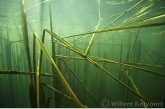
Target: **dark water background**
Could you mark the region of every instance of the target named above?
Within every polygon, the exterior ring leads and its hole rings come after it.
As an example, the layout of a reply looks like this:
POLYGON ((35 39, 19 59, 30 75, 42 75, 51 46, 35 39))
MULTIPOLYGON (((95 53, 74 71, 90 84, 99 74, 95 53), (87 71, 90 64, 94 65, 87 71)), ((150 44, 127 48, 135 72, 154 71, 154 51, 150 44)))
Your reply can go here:
MULTIPOLYGON (((41 39, 43 29, 47 29, 50 30, 50 24, 49 1, 51 3, 52 25, 52 31, 74 46, 83 53, 84 53, 93 34, 83 35, 73 37, 65 38, 66 37, 74 35, 98 30, 102 30, 106 28, 114 28, 126 26, 157 23, 158 22, 165 22, 165 0, 93 0, 50 0, 52 1, 42 0, 25 0, 24 4, 25 8, 28 25, 28 35, 30 51, 31 63, 33 59, 33 34, 30 28, 30 25, 36 34, 37 33, 41 39)), ((107 70, 111 74, 131 88, 136 92, 137 91, 128 77, 130 77, 136 86, 141 95, 156 107, 165 107, 165 94, 164 96, 165 88, 165 78, 155 74, 119 64, 121 62, 128 64, 133 63, 134 66, 152 71, 161 73, 165 75, 165 67, 155 67, 152 65, 165 66, 165 28, 165 25, 156 26, 140 28, 127 29, 112 31, 96 34, 93 42, 89 51, 88 56, 97 57, 108 60, 116 61, 117 63, 95 61, 101 66, 107 70), (135 63, 147 64, 149 66, 139 65, 135 63), (162 103, 164 105, 158 105, 158 103, 162 103)), ((139 106, 141 102, 140 98, 123 86, 110 76, 93 65, 89 62, 85 60, 66 58, 60 58, 57 56, 55 61, 57 64, 64 77, 81 103, 89 107, 98 107, 86 91, 65 65, 62 60, 64 60, 93 96, 100 107, 143 107, 145 106, 139 106), (133 106, 125 106, 124 103, 133 103, 133 106), (135 101, 139 103, 139 105, 135 105, 135 101), (119 103, 115 106, 112 103, 119 103)), ((13 70, 14 71, 24 71, 28 72, 28 66, 22 33, 21 6, 21 0, 0 0, 0 70, 7 71, 13 70)), ((30 107, 29 94, 29 82, 28 75, 10 74, 0 74, 0 107, 23 107, 25 108, 30 107)), ((55 51, 56 55, 75 57, 83 58, 82 57, 69 49, 56 43, 55 46, 55 51)), ((52 74, 52 66, 44 54, 43 56, 41 69, 42 73, 48 73, 52 74)), ((49 95, 51 98, 49 107, 55 107, 55 101, 54 92, 43 85, 46 99, 49 95)), ((59 101, 61 107, 76 107, 76 105, 61 95, 59 101)), ((45 35, 45 46, 49 53, 52 54, 51 45, 51 36, 47 32, 45 35)), ((41 80, 50 85, 53 86, 53 78, 42 76, 41 80)), ((59 81, 58 83, 60 91, 68 95, 67 91, 59 81)), ((38 60, 38 50, 36 50, 36 64, 38 60)), ((37 49, 39 48, 37 44, 37 49)))

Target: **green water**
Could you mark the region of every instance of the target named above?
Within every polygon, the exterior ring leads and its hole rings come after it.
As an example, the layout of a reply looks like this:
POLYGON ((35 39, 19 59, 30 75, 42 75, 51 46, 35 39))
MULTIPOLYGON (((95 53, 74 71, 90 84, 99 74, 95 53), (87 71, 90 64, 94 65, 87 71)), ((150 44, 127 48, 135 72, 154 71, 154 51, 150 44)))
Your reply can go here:
POLYGON ((16 108, 25 108, 36 107, 40 104, 38 107, 46 107, 48 98, 50 97, 49 107, 53 108, 56 107, 76 107, 76 101, 74 101, 70 93, 60 79, 56 68, 52 69, 52 64, 46 52, 51 56, 61 73, 81 104, 90 108, 103 107, 115 108, 128 107, 134 107, 138 108, 143 107, 154 107, 161 108, 165 107, 165 98, 164 94, 165 88, 164 81, 165 83, 165 52, 164 48, 165 44, 165 29, 165 1, 163 0, 48 0, 0 0, 0 108, 16 108), (62 93, 68 95, 73 101, 68 99, 62 95, 58 94, 42 84, 40 90, 35 90, 38 84, 35 79, 35 75, 38 67, 40 44, 36 41, 35 56, 33 52, 33 34, 34 32, 41 41, 44 28, 58 35, 51 34, 45 31, 44 47, 46 51, 43 52, 41 67, 41 74, 50 74, 55 76, 40 76, 39 83, 43 82, 53 87, 54 87, 62 93), (52 51, 52 42, 51 37, 53 37, 53 41, 55 45, 52 51), (34 87, 30 90, 31 80, 34 87), (41 91, 40 96, 36 95, 37 91, 41 91), (26 48, 26 47, 26 42, 29 49, 29 55, 26 48), (39 97, 40 103, 37 103, 37 97, 39 97), (21 3, 24 2, 24 8, 21 3), (24 31, 27 35, 23 35, 24 31), (57 35, 61 37, 58 39, 57 35), (36 61, 34 65, 34 60, 36 61))

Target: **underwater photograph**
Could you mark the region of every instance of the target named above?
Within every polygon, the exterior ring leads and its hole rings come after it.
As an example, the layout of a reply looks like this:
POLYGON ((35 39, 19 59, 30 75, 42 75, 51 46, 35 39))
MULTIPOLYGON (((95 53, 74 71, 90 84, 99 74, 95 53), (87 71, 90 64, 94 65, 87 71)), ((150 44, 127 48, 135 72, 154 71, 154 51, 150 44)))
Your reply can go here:
POLYGON ((0 0, 0 108, 165 108, 165 0, 0 0))

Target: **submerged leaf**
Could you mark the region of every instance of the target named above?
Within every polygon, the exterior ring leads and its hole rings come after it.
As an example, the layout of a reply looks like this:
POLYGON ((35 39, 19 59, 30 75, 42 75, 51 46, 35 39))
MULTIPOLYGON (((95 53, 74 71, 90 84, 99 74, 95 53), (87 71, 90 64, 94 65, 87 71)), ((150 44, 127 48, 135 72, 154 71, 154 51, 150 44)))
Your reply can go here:
POLYGON ((4 15, 0 15, 0 17, 5 17, 10 18, 8 16, 4 15))

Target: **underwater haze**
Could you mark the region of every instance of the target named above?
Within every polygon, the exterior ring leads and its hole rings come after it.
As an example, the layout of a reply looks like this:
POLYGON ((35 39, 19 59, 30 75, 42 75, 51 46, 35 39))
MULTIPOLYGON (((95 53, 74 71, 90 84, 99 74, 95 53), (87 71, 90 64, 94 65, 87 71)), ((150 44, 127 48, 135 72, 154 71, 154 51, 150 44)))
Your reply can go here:
POLYGON ((165 0, 0 0, 0 108, 33 108, 37 107, 44 108, 70 108, 74 107, 103 108, 128 108, 132 107, 137 108, 144 108, 148 107, 165 108, 165 58, 165 0))

